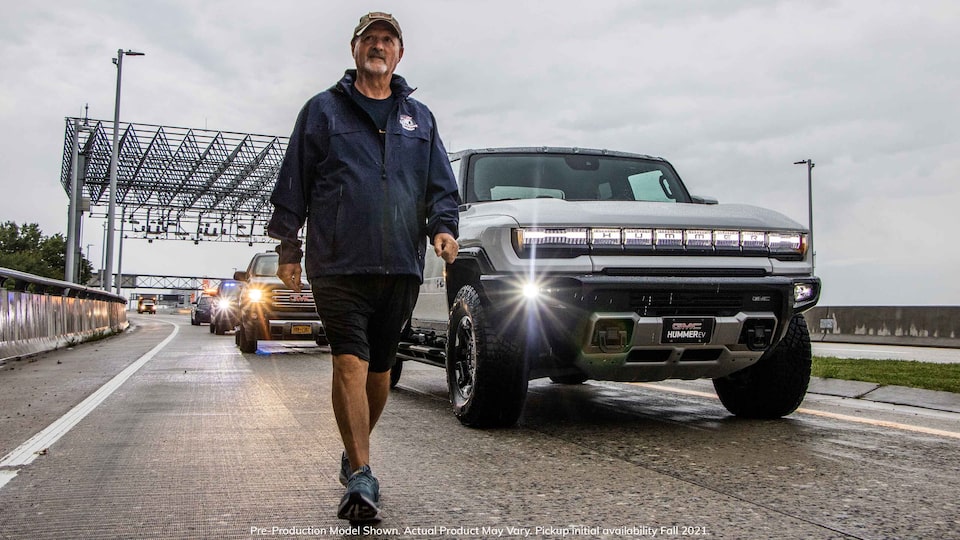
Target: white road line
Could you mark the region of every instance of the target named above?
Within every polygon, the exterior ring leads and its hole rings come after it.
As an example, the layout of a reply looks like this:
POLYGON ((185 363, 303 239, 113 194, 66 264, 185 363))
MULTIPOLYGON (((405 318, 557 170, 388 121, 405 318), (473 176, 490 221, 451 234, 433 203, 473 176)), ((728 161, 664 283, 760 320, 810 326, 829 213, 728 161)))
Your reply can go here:
MULTIPOLYGON (((869 425, 878 427, 882 427, 951 438, 960 439, 960 433, 932 428, 866 418, 803 408, 798 408, 796 412, 804 414, 869 425)), ((649 383, 631 383, 638 386, 680 394, 689 395, 713 399, 720 399, 714 394, 692 390, 676 388, 649 383)))
MULTIPOLYGON (((179 331, 179 326, 172 323, 166 323, 174 326, 174 330, 167 338, 122 371, 92 394, 46 428, 32 437, 0 460, 0 468, 15 468, 28 465, 91 412, 162 349, 175 338, 179 331)), ((17 470, 0 470, 0 489, 17 474, 17 470)))
POLYGON ((17 471, 0 470, 0 489, 2 489, 5 484, 12 479, 17 475, 17 471))

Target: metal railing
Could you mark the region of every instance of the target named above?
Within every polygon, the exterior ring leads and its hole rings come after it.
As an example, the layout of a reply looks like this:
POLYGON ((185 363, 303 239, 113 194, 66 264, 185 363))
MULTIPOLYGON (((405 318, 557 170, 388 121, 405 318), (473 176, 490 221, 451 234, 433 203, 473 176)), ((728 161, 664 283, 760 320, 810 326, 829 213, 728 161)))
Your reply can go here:
POLYGON ((0 267, 0 361, 54 349, 122 331, 127 328, 126 309, 126 300, 122 297, 100 289, 96 289, 69 282, 56 280, 0 267))

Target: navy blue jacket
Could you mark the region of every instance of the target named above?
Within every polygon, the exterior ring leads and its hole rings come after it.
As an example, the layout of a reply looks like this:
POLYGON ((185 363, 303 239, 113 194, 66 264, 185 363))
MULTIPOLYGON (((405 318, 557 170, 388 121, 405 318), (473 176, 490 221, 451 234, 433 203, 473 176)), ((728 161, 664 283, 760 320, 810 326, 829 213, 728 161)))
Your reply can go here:
POLYGON ((444 231, 458 237, 458 187, 431 112, 425 105, 409 97, 413 91, 401 76, 394 75, 391 84, 395 101, 385 133, 381 133, 367 113, 350 97, 357 72, 350 69, 336 85, 310 99, 299 113, 270 201, 276 207, 267 228, 268 236, 280 240, 280 263, 297 263, 302 255, 298 231, 307 222, 305 271, 308 279, 326 275, 368 274, 396 274, 422 276, 427 240, 444 231))

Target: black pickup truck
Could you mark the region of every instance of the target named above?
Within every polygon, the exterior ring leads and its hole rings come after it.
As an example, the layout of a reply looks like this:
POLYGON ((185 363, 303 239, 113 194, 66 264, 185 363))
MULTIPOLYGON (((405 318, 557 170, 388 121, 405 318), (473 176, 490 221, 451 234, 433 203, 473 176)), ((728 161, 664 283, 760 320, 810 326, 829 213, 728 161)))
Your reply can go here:
POLYGON ((270 251, 255 254, 245 271, 237 271, 233 277, 240 284, 241 290, 239 297, 239 322, 235 340, 241 352, 248 353, 256 352, 258 340, 312 340, 319 344, 326 344, 326 339, 322 324, 316 312, 312 293, 308 284, 304 283, 299 293, 287 288, 277 276, 278 256, 277 252, 270 251))

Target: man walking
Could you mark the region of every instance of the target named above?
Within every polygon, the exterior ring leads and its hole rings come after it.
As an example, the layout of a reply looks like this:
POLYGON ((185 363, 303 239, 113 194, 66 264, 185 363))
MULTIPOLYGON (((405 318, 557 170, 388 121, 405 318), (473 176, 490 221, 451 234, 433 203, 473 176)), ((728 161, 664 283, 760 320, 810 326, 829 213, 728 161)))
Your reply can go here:
POLYGON ((390 374, 402 330, 414 307, 422 278, 427 236, 431 239, 435 254, 450 264, 457 256, 459 194, 433 115, 427 107, 409 96, 414 90, 394 72, 403 54, 403 36, 398 22, 389 13, 375 12, 362 16, 351 37, 351 48, 356 67, 331 88, 311 98, 299 113, 270 201, 276 207, 267 229, 270 236, 280 240, 278 276, 290 289, 301 290, 301 244, 297 233, 307 222, 306 271, 333 356, 333 408, 345 450, 341 460, 340 481, 348 488, 338 508, 338 517, 356 522, 380 521, 380 487, 370 468, 370 434, 385 406, 390 387, 390 374))

